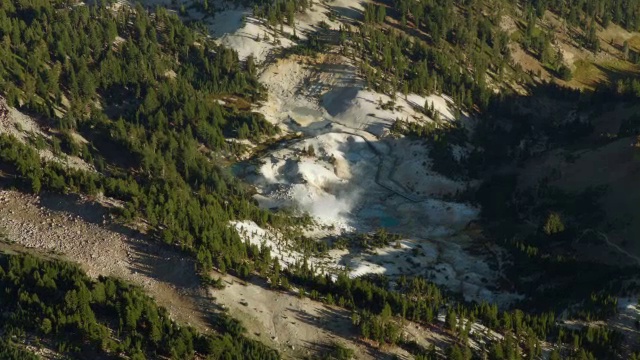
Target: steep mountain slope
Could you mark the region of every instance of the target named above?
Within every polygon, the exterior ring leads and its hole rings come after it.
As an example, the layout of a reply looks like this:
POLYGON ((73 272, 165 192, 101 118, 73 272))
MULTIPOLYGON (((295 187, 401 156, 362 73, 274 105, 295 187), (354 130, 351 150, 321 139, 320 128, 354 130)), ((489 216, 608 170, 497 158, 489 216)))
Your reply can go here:
MULTIPOLYGON (((68 345, 58 327, 45 345, 59 343, 57 351, 76 357, 89 346, 96 354, 116 357, 119 351, 136 358, 223 356, 222 349, 235 356, 274 357, 279 355, 248 338, 258 339, 287 358, 376 358, 387 356, 427 359, 633 358, 637 349, 634 332, 623 328, 638 312, 628 299, 638 295, 635 200, 636 100, 640 93, 636 74, 639 3, 635 0, 558 2, 550 1, 355 1, 314 2, 285 0, 236 2, 147 0, 135 5, 120 1, 7 1, 0 4, 0 38, 8 51, 0 52, 0 149, 2 186, 42 194, 39 199, 8 192, 1 215, 10 240, 39 249, 53 249, 86 266, 91 275, 117 275, 142 285, 177 321, 215 330, 212 338, 184 334, 166 320, 168 336, 199 338, 191 347, 176 340, 172 349, 155 348, 149 312, 104 325, 101 345, 68 345), (36 207, 68 202, 69 192, 107 204, 115 223, 67 224, 67 216, 36 207)), ((0 327, 10 351, 47 331, 42 319, 27 313, 31 327, 0 327)), ((6 304, 41 303, 31 297, 12 295, 6 304)), ((98 296, 86 306, 102 307, 98 296)), ((87 221, 91 209, 78 208, 87 221)))

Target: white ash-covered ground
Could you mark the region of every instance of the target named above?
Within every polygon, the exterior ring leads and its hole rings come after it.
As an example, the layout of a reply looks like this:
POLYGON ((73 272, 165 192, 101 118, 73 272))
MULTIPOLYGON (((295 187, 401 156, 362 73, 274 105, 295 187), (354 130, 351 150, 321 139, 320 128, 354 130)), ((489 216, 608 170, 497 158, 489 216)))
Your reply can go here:
MULTIPOLYGON (((423 111, 425 104, 433 105, 443 122, 459 122, 470 129, 473 121, 464 114, 456 115, 451 98, 444 94, 426 96, 398 93, 393 96, 372 91, 358 72, 358 65, 335 48, 314 56, 279 56, 283 49, 299 44, 322 25, 334 30, 361 18, 366 2, 357 0, 318 1, 304 14, 296 15, 295 30, 298 40, 293 39, 293 26, 271 27, 263 20, 254 17, 251 8, 222 1, 208 1, 215 10, 212 14, 201 13, 187 1, 144 0, 145 6, 164 5, 177 10, 181 4, 187 4, 185 19, 201 21, 218 42, 237 51, 242 61, 251 56, 260 64, 260 80, 268 92, 268 99, 254 109, 287 133, 300 135, 297 140, 285 140, 280 148, 235 166, 234 171, 257 188, 256 200, 265 208, 291 208, 310 214, 317 225, 305 234, 322 242, 326 237, 358 232, 368 232, 381 228, 401 235, 400 245, 369 251, 332 250, 322 258, 310 259, 320 271, 339 271, 347 268, 353 277, 372 273, 391 275, 422 275, 474 301, 489 300, 505 305, 520 297, 496 286, 502 277, 503 252, 495 246, 477 243, 464 229, 479 216, 480 209, 470 204, 453 200, 455 194, 475 185, 476 181, 451 179, 434 171, 428 149, 420 141, 390 136, 389 130, 396 119, 421 123, 433 122, 423 111)), ((269 229, 261 229, 251 222, 241 221, 232 224, 247 241, 269 245, 285 266, 302 258, 295 248, 269 229)), ((459 161, 470 151, 463 146, 452 145, 453 157, 459 161)))
MULTIPOLYGON (((347 269, 352 277, 368 274, 405 275, 422 275, 472 300, 497 301, 505 306, 520 297, 498 288, 502 275, 496 263, 502 263, 501 251, 487 251, 465 234, 466 226, 476 219, 480 210, 473 205, 444 199, 476 183, 448 178, 434 171, 427 147, 421 141, 391 136, 390 128, 397 119, 421 123, 433 122, 423 111, 424 104, 433 104, 443 122, 462 121, 466 126, 472 121, 464 114, 456 118, 450 98, 445 95, 396 94, 393 98, 367 88, 353 61, 333 51, 311 57, 294 55, 274 60, 262 55, 262 44, 253 44, 254 26, 263 26, 245 14, 236 30, 231 26, 216 29, 221 42, 236 49, 242 57, 251 54, 264 61, 260 77, 268 92, 268 98, 255 109, 287 133, 299 134, 298 140, 287 140, 277 149, 235 166, 233 171, 258 189, 256 199, 264 208, 289 208, 310 214, 318 226, 305 234, 324 242, 326 237, 359 232, 369 232, 381 228, 401 235, 400 245, 369 251, 330 250, 326 256, 309 259, 319 271, 337 272, 347 269), (244 39, 233 42, 238 36, 244 39)), ((268 229, 260 229, 254 223, 243 221, 232 224, 247 241, 268 245, 285 266, 303 259, 295 247, 268 229)), ((355 16, 363 5, 355 1, 317 5, 306 15, 297 17, 299 23, 325 20, 317 12, 325 14, 331 8, 339 13, 355 16)), ((459 160, 469 151, 464 147, 456 146, 454 157, 459 160)), ((282 43, 267 51, 276 51, 289 43, 282 43)), ((225 22, 234 22, 230 12, 226 14, 225 22)))

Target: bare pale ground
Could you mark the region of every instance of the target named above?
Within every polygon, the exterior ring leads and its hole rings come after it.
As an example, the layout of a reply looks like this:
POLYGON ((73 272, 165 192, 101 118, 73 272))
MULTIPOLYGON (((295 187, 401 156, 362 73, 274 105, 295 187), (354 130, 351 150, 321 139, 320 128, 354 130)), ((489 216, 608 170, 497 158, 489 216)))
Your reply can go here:
MULTIPOLYGON (((442 95, 422 96, 397 94, 393 107, 381 106, 393 100, 388 96, 367 90, 352 61, 339 54, 330 52, 313 57, 294 56, 279 60, 267 66, 260 79, 268 89, 268 100, 257 110, 287 131, 302 133, 302 139, 290 142, 241 166, 244 179, 258 187, 257 201, 265 208, 284 207, 297 209, 309 213, 320 226, 307 234, 314 238, 356 231, 367 232, 383 227, 404 237, 400 249, 389 247, 366 253, 332 250, 328 257, 312 259, 320 271, 348 269, 352 277, 372 273, 396 276, 403 274, 421 274, 473 300, 494 300, 506 304, 518 298, 518 294, 499 294, 500 290, 492 287, 502 275, 487 265, 499 252, 481 255, 470 250, 478 246, 464 236, 454 236, 476 217, 479 210, 468 204, 442 200, 443 196, 461 191, 475 182, 453 180, 433 171, 428 149, 421 142, 389 136, 389 128, 397 118, 424 123, 432 121, 420 111, 425 102, 434 105, 444 121, 455 121, 448 96, 442 95)), ((267 230, 246 222, 233 224, 247 241, 270 246, 274 255, 280 257, 285 265, 302 257, 289 244, 269 238, 267 230)), ((459 159, 469 150, 461 146, 452 146, 453 155, 459 159)))
POLYGON ((623 349, 629 356, 638 348, 640 336, 640 330, 637 326, 637 323, 640 319, 640 308, 638 305, 638 296, 634 297, 622 298, 618 298, 618 313, 612 318, 607 321, 607 325, 623 334, 626 340, 624 346, 626 347, 623 349))
MULTIPOLYGON (((270 60, 275 51, 296 45, 299 41, 307 39, 308 34, 315 32, 322 21, 332 29, 339 29, 339 23, 329 20, 329 13, 332 9, 345 10, 345 14, 350 17, 352 13, 360 13, 363 8, 359 1, 343 0, 328 4, 323 1, 314 1, 312 6, 303 14, 296 14, 293 26, 285 25, 270 26, 264 19, 254 17, 252 7, 246 7, 230 1, 218 0, 209 0, 209 6, 215 10, 213 15, 205 14, 190 6, 186 0, 181 0, 176 2, 178 6, 174 6, 173 1, 169 0, 140 0, 144 5, 152 7, 159 4, 175 11, 180 4, 186 4, 184 19, 199 21, 207 27, 211 36, 215 38, 218 43, 236 50, 240 59, 244 60, 251 55, 259 63, 270 60), (300 39, 293 39, 294 34, 300 39)), ((137 1, 119 0, 119 4, 131 4, 137 1)))
POLYGON ((76 196, 48 195, 37 197, 3 189, 0 193, 0 227, 14 245, 1 244, 1 247, 19 249, 23 247, 38 254, 58 254, 64 259, 79 263, 91 277, 104 276, 114 276, 124 279, 142 287, 149 294, 156 299, 159 305, 166 307, 173 318, 183 324, 189 324, 204 332, 209 331, 208 314, 211 304, 195 273, 193 261, 186 255, 162 244, 150 241, 132 230, 113 222, 101 205, 76 196))
POLYGON ((355 63, 351 60, 335 51, 310 57, 294 55, 277 61, 266 66, 260 77, 260 81, 264 84, 268 91, 268 100, 257 109, 270 121, 290 131, 301 131, 308 134, 315 132, 330 121, 354 130, 361 130, 376 136, 388 135, 388 129, 396 119, 400 119, 413 122, 429 122, 433 120, 423 114, 422 109, 426 102, 435 106, 444 121, 455 121, 451 105, 451 99, 445 95, 433 95, 425 97, 414 94, 405 95, 398 93, 394 99, 385 94, 377 93, 367 89, 355 63), (392 108, 383 108, 383 104, 393 104, 392 108))
MULTIPOLYGON (((428 152, 423 145, 403 139, 389 137, 389 129, 396 119, 425 123, 433 120, 422 113, 425 103, 434 105, 444 121, 460 121, 467 125, 473 122, 463 114, 462 119, 455 119, 450 98, 444 94, 427 96, 396 94, 395 98, 367 89, 355 63, 335 49, 312 57, 295 55, 264 62, 260 77, 268 92, 268 99, 255 109, 288 133, 300 133, 303 139, 286 143, 279 149, 260 156, 254 164, 240 166, 246 180, 256 185, 259 192, 256 198, 264 208, 289 207, 308 212, 319 225, 307 235, 318 238, 353 231, 370 231, 382 226, 405 236, 402 249, 385 248, 370 254, 352 254, 336 251, 316 262, 326 268, 349 268, 353 276, 375 273, 383 273, 394 276, 404 273, 424 272, 436 282, 447 285, 474 300, 499 299, 506 304, 519 296, 515 294, 500 295, 486 285, 501 274, 487 265, 489 254, 470 256, 475 245, 464 237, 448 237, 460 231, 477 216, 478 210, 471 205, 441 200, 443 196, 455 193, 475 184, 446 178, 432 170, 428 152), (422 259, 412 252, 424 252, 429 266, 417 266, 422 259), (315 155, 303 155, 308 148, 314 148, 315 155), (469 266, 464 264, 478 264, 483 266, 469 266)), ((285 264, 300 257, 290 246, 264 236, 267 231, 245 221, 232 224, 249 241, 270 245, 274 254, 280 256, 285 264)), ((215 30, 223 37, 260 25, 250 19, 234 20, 229 11, 226 24, 215 30)), ((345 0, 327 5, 350 19, 357 18, 362 9, 362 2, 345 0)), ((247 52, 250 40, 244 38, 241 43, 227 43, 242 53, 247 52)), ((470 149, 453 145, 452 151, 458 160, 470 149)), ((318 11, 313 10, 309 15, 312 19, 318 11)), ((277 48, 268 50, 277 53, 277 48)))
MULTIPOLYGON (((501 263, 503 255, 499 250, 489 251, 461 232, 477 215, 478 209, 467 204, 441 200, 437 196, 461 189, 464 185, 432 172, 425 147, 416 142, 403 139, 373 142, 374 147, 386 152, 377 154, 364 139, 352 134, 339 132, 341 127, 332 125, 326 133, 305 139, 269 154, 253 165, 253 175, 245 178, 257 186, 259 193, 257 199, 263 207, 294 207, 308 212, 321 226, 320 230, 307 233, 312 237, 326 236, 328 230, 335 235, 356 230, 362 232, 371 231, 381 227, 402 235, 402 242, 371 251, 332 250, 325 256, 310 259, 318 271, 333 273, 347 269, 352 277, 373 273, 392 276, 407 275, 420 275, 463 295, 469 300, 488 300, 506 304, 518 298, 517 294, 505 292, 496 286, 502 276, 500 266, 488 266, 489 263, 501 263), (313 147, 316 155, 303 155, 303 150, 313 147)), ((290 244, 278 236, 247 221, 233 224, 242 237, 257 245, 263 244, 270 247, 273 255, 281 259, 283 267, 300 260, 303 256, 295 250, 295 244, 290 244)))
MULTIPOLYGON (((29 143, 39 137, 45 140, 51 140, 51 135, 42 129, 37 120, 27 115, 12 107, 8 106, 4 98, 0 95, 0 133, 10 134, 23 143, 29 143)), ((70 167, 87 171, 95 171, 94 167, 78 157, 64 154, 56 155, 48 148, 38 149, 41 158, 45 161, 54 161, 70 167)), ((73 132, 72 137, 81 143, 86 142, 79 134, 73 132)))
MULTIPOLYGON (((129 229, 123 228, 109 221, 102 224, 104 212, 100 207, 78 205, 76 199, 61 197, 54 199, 39 199, 7 191, 4 195, 6 203, 2 210, 0 224, 6 227, 8 235, 22 245, 30 247, 32 251, 45 253, 53 251, 62 254, 63 258, 79 262, 92 276, 105 275, 119 276, 142 286, 181 323, 189 323, 204 331, 209 328, 207 320, 214 306, 198 283, 191 260, 174 250, 152 245, 129 229)), ((355 85, 355 96, 363 88, 356 82, 354 66, 346 65, 344 75, 336 76, 341 65, 332 59, 321 71, 314 69, 310 72, 316 77, 314 81, 325 81, 326 87, 313 89, 313 103, 319 108, 319 97, 338 83, 355 85)), ((313 342, 319 338, 329 341, 330 335, 319 335, 326 332, 321 325, 309 322, 305 326, 306 335, 301 338, 313 342)), ((278 328, 280 340, 277 344, 280 350, 288 350, 287 342, 297 342, 298 332, 289 327, 278 328)), ((377 110, 376 97, 367 96, 350 98, 355 106, 362 106, 357 102, 362 100, 366 106, 382 114, 386 112, 377 110)), ((350 328, 350 319, 334 308, 334 313, 340 315, 338 322, 343 329, 341 333, 345 335, 350 328)), ((320 303, 308 303, 299 307, 320 314, 320 303)), ((334 111, 336 101, 327 101, 324 111, 331 111, 338 115, 342 110, 334 111)), ((446 100, 435 98, 436 105, 443 108, 443 116, 447 118, 446 104, 446 100)), ((259 298, 269 298, 279 294, 264 289, 259 298)), ((221 292, 232 299, 238 296, 232 288, 221 292)), ((246 327, 251 330, 255 327, 250 319, 237 312, 240 319, 249 319, 246 327)), ((394 120, 389 113, 381 120, 387 124, 394 120)), ((377 358, 376 352, 361 351, 370 358, 377 358)), ((403 111, 416 112, 408 102, 403 111)), ((347 176, 349 169, 343 166, 342 176, 347 176)), ((286 101, 290 99, 288 94, 279 98, 286 101)), ((339 109, 348 109, 350 104, 345 108, 337 102, 339 109)), ((314 14, 306 16, 313 21, 314 14)), ((281 81, 276 78, 270 85, 281 81)), ((309 108, 306 103, 302 109, 309 108)), ((357 136, 369 136, 364 133, 357 136)), ((358 344, 360 350, 364 344, 358 344)), ((344 11, 353 10, 345 7, 344 11)), ((301 341, 299 348, 304 348, 301 341)), ((352 338, 343 340, 349 342, 352 338)))
MULTIPOLYGON (((271 121, 290 131, 300 131, 306 137, 299 143, 267 157, 256 181, 274 188, 259 199, 268 207, 286 200, 309 208, 317 221, 330 220, 326 224, 342 230, 351 227, 367 230, 382 226, 404 231, 407 236, 399 248, 385 248, 370 254, 338 254, 339 265, 351 268, 354 274, 379 273, 400 274, 412 271, 426 260, 430 265, 424 269, 434 280, 478 299, 491 299, 496 295, 482 284, 493 283, 500 273, 488 268, 486 258, 472 256, 462 248, 470 243, 468 237, 452 235, 464 228, 477 214, 477 210, 464 204, 442 201, 437 197, 462 189, 466 185, 431 172, 428 154, 406 141, 378 141, 377 137, 384 137, 396 117, 414 121, 431 121, 419 111, 426 101, 434 103, 445 120, 454 121, 447 96, 420 97, 414 94, 405 97, 398 93, 393 109, 383 109, 381 105, 391 100, 389 96, 366 90, 353 62, 337 54, 325 54, 315 58, 293 57, 270 63, 267 58, 279 48, 294 45, 280 33, 280 43, 257 38, 274 32, 250 16, 248 9, 229 7, 210 20, 201 14, 188 14, 206 21, 221 43, 235 48, 242 58, 252 55, 267 64, 260 79, 269 90, 269 100, 258 109, 271 121), (312 144, 319 155, 306 158, 300 155, 300 150, 312 144), (408 255, 415 250, 421 250, 423 255, 408 255), (381 181, 375 181, 378 170, 382 172, 381 181)), ((112 230, 105 230, 110 235, 82 236, 70 241, 32 243, 26 238, 22 242, 40 249, 55 249, 76 258, 95 275, 103 272, 124 277, 142 285, 175 315, 206 329, 207 306, 212 306, 197 284, 191 262, 168 250, 160 256, 131 238, 112 230), (173 283, 186 280, 185 289, 173 283)), ((215 296, 258 337, 296 355, 305 354, 316 344, 333 340, 327 330, 334 330, 343 342, 351 341, 349 315, 321 304, 269 290, 262 284, 238 285, 234 283, 223 290, 212 290, 215 296)), ((342 0, 329 5, 319 4, 308 14, 297 17, 301 37, 326 17, 329 7, 352 19, 361 14, 362 1, 342 0)), ((18 234, 35 226, 39 232, 45 230, 34 220, 13 233, 18 234)), ((361 351, 364 357, 376 358, 376 353, 361 351)), ((292 29, 284 27, 284 33, 291 33, 292 29)), ((414 335, 422 332, 409 328, 414 335)), ((51 211, 34 206, 37 211, 51 211)), ((436 336, 425 330, 426 336, 436 336)))
MULTIPOLYGON (((251 336, 270 346, 281 349, 284 358, 298 359, 322 350, 330 345, 337 342, 354 350, 357 359, 375 359, 390 358, 395 355, 403 359, 411 358, 410 354, 398 347, 386 347, 378 349, 371 347, 369 343, 363 342, 356 336, 357 331, 352 324, 350 311, 298 296, 293 293, 271 290, 265 281, 257 280, 246 282, 228 275, 222 275, 215 273, 214 277, 221 276, 226 288, 222 290, 211 289, 210 293, 217 303, 225 307, 231 316, 240 320, 248 328, 251 336)), ((404 328, 404 336, 417 342, 426 348, 433 344, 439 348, 452 341, 449 336, 436 329, 426 329, 407 321, 404 328)))
MULTIPOLYGON (((10 242, 0 242, 0 251, 13 253, 26 252, 49 258, 63 259, 77 263, 92 277, 111 276, 121 278, 140 286, 162 306, 167 308, 172 318, 181 324, 188 324, 203 332, 213 331, 211 322, 221 308, 228 308, 231 316, 240 320, 248 331, 248 336, 258 339, 282 352, 283 357, 293 359, 323 351, 336 341, 357 350, 357 359, 376 359, 398 355, 402 358, 410 358, 407 352, 395 346, 378 350, 373 344, 360 341, 357 336, 357 330, 352 327, 349 311, 270 289, 260 278, 246 285, 229 275, 223 276, 227 286, 224 290, 204 289, 194 271, 194 263, 189 257, 168 246, 155 242, 132 230, 113 222, 102 205, 73 195, 49 195, 38 197, 4 189, 0 193, 0 228, 10 242)), ((434 343, 439 346, 450 339, 427 331, 418 333, 407 325, 408 336, 426 346, 434 343)), ((45 348, 40 353, 46 358, 56 358, 56 354, 45 348)))

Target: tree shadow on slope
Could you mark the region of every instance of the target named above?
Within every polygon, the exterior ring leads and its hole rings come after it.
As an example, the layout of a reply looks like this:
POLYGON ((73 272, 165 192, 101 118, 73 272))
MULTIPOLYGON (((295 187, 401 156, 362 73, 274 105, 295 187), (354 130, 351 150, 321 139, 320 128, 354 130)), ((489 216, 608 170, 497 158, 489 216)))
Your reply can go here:
MULTIPOLYGON (((358 337, 356 328, 352 325, 349 312, 345 309, 325 305, 318 311, 318 315, 313 315, 301 310, 290 308, 288 310, 295 314, 295 320, 311 325, 333 335, 330 337, 342 338, 353 342, 363 347, 368 355, 376 359, 392 359, 394 356, 371 346, 371 344, 365 343, 358 337)), ((317 354, 324 354, 330 352, 332 345, 325 343, 304 341, 307 349, 317 354)))
POLYGON ((191 319, 196 323, 204 323, 207 329, 214 329, 221 332, 242 332, 242 326, 234 319, 227 316, 223 307, 218 304, 210 297, 197 274, 196 263, 194 259, 187 254, 180 253, 170 245, 141 239, 127 238, 131 251, 129 255, 129 266, 132 272, 141 274, 149 278, 155 279, 173 289, 179 297, 185 297, 188 301, 175 298, 170 300, 171 305, 179 306, 181 315, 191 319))
POLYGON ((333 88, 321 97, 321 103, 323 108, 332 116, 336 116, 348 110, 352 102, 356 97, 361 88, 353 87, 342 87, 338 86, 333 88))
MULTIPOLYGON (((68 214, 121 235, 124 242, 127 246, 127 266, 131 273, 140 275, 146 278, 155 280, 174 291, 167 291, 162 295, 170 297, 169 306, 180 307, 180 315, 192 319, 191 325, 197 325, 202 329, 203 324, 208 329, 215 329, 227 331, 233 321, 225 317, 222 308, 211 300, 207 295, 196 272, 196 262, 189 254, 183 253, 170 245, 154 240, 136 230, 115 222, 111 221, 108 208, 96 202, 86 200, 75 194, 64 195, 47 193, 40 196, 40 205, 53 212, 68 214)), ((114 262, 122 260, 113 258, 114 262)))
POLYGON ((91 200, 74 193, 68 194, 61 194, 48 192, 40 195, 39 200, 40 205, 53 212, 70 214, 81 219, 85 222, 96 225, 124 236, 128 239, 139 241, 146 241, 150 240, 138 231, 115 221, 112 212, 115 207, 91 200))
POLYGON ((329 4, 332 10, 339 14, 340 16, 345 17, 352 20, 359 21, 363 20, 364 19, 364 15, 362 11, 352 6, 348 7, 340 6, 331 6, 331 4, 329 4))

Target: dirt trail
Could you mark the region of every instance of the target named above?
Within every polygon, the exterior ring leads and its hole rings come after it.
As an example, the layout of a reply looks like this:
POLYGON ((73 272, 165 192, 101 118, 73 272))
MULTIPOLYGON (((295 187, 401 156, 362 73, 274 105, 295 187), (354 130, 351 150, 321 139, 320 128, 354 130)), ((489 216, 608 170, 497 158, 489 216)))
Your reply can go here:
POLYGON ((583 231, 582 235, 576 241, 577 244, 587 233, 592 233, 602 238, 607 245, 612 248, 616 251, 628 257, 634 261, 638 265, 640 265, 640 257, 634 255, 624 249, 618 245, 610 241, 607 235, 601 232, 592 229, 588 229, 583 231))
POLYGON ((209 317, 212 304, 195 273, 193 260, 169 247, 146 238, 132 230, 111 221, 106 209, 96 203, 71 195, 46 195, 39 197, 3 190, 0 194, 0 228, 12 245, 3 244, 0 248, 4 250, 23 251, 57 257, 79 263, 92 278, 100 275, 120 277, 142 287, 162 306, 167 308, 173 319, 183 324, 189 324, 204 332, 211 328, 209 317))

